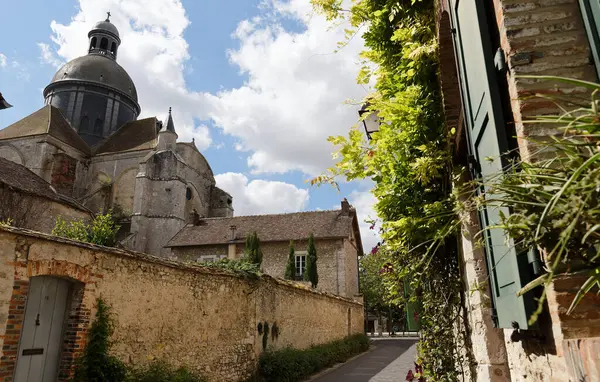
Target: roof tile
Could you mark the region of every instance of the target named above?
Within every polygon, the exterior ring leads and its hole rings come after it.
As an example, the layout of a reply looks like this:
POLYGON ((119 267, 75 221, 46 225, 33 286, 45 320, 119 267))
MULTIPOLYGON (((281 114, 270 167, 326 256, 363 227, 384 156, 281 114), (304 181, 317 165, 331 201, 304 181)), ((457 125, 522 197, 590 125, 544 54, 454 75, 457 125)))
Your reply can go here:
POLYGON ((172 238, 166 247, 183 246, 196 246, 230 243, 231 231, 230 226, 235 225, 236 229, 235 241, 243 241, 248 233, 256 231, 261 241, 282 241, 307 239, 311 232, 317 238, 334 238, 349 237, 352 231, 357 227, 355 213, 345 214, 340 210, 331 210, 327 211, 316 211, 280 214, 243 216, 224 218, 205 218, 201 220, 199 225, 188 225, 172 238))

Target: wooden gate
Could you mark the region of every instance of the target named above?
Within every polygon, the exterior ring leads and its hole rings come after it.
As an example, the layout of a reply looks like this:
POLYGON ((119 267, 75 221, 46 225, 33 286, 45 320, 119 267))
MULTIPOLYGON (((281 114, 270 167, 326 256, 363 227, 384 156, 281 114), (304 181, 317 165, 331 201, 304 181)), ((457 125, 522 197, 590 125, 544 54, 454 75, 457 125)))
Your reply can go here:
POLYGON ((14 382, 54 382, 57 378, 68 298, 71 283, 63 279, 47 276, 38 276, 31 279, 21 334, 14 378, 14 382))

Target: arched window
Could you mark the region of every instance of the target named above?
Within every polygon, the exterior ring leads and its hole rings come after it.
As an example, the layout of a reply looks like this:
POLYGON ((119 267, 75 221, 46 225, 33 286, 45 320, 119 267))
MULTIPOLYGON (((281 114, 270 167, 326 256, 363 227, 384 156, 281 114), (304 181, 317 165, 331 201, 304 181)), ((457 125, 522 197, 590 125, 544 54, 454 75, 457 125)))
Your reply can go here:
POLYGON ((95 121, 93 130, 93 134, 99 136, 101 136, 102 135, 103 121, 102 119, 98 118, 95 121))
POLYGON ((97 39, 96 37, 92 37, 90 46, 90 50, 96 49, 95 48, 97 43, 97 39))
POLYGON ((88 132, 89 130, 89 119, 87 116, 83 116, 81 119, 79 127, 79 132, 84 133, 88 132))
POLYGON ((111 47, 111 53, 116 54, 116 43, 114 42, 112 42, 111 47))
POLYGON ((100 45, 100 49, 105 50, 107 50, 108 46, 108 39, 104 37, 101 40, 100 45))

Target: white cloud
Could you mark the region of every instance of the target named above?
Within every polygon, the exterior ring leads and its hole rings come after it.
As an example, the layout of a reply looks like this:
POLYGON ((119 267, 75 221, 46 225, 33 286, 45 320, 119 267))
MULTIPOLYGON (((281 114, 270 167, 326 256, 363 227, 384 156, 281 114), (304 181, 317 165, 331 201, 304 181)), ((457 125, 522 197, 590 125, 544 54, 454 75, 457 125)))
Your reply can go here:
POLYGON ((122 42, 118 54, 118 61, 128 72, 135 82, 142 111, 141 117, 156 116, 165 120, 169 106, 173 106, 173 116, 176 128, 181 140, 189 140, 193 137, 199 149, 204 149, 211 143, 210 132, 206 126, 196 124, 195 119, 207 119, 207 95, 189 90, 185 84, 184 74, 189 56, 187 43, 183 36, 184 29, 190 24, 180 0, 108 0, 100 2, 93 0, 79 0, 79 9, 68 24, 61 24, 55 21, 51 23, 52 34, 51 39, 55 46, 56 56, 52 52, 53 48, 43 43, 39 44, 44 59, 46 52, 48 61, 52 64, 62 60, 67 61, 87 53, 87 34, 95 23, 105 18, 105 11, 110 8, 112 15, 111 20, 118 28, 122 42))
POLYGON ((366 90, 355 84, 355 78, 360 66, 357 61, 358 53, 363 47, 361 38, 355 38, 336 54, 337 43, 344 40, 344 25, 332 29, 323 17, 310 13, 310 0, 293 0, 286 2, 271 0, 271 7, 278 15, 293 18, 307 28, 301 33, 287 32, 272 16, 258 20, 243 20, 232 36, 240 42, 240 47, 229 52, 230 60, 249 79, 242 87, 221 91, 213 100, 214 109, 211 114, 215 121, 225 132, 241 139, 244 149, 251 152, 247 162, 254 173, 269 172, 280 173, 292 170, 298 170, 311 174, 319 173, 332 164, 331 152, 333 148, 326 138, 331 135, 345 134, 356 121, 358 107, 344 104, 347 99, 360 99, 366 95, 366 90))
POLYGON ((309 197, 307 189, 299 189, 295 185, 278 181, 256 180, 250 181, 244 174, 228 172, 229 173, 215 175, 216 185, 232 195, 233 199, 233 205, 236 216, 262 214, 266 214, 296 212, 304 210, 308 203, 309 197))
POLYGON ((377 225, 372 231, 370 228, 371 224, 365 222, 366 218, 370 220, 378 218, 373 208, 376 201, 376 199, 372 193, 368 191, 353 191, 348 197, 349 203, 356 208, 364 251, 368 252, 381 240, 378 231, 379 227, 377 225))
POLYGON ((0 66, 1 68, 5 68, 7 65, 7 58, 4 54, 0 53, 0 66))
POLYGON ((43 63, 46 63, 52 66, 57 68, 63 64, 64 64, 64 62, 57 58, 54 52, 53 53, 49 45, 50 44, 43 43, 39 43, 37 44, 40 49, 40 58, 43 63))

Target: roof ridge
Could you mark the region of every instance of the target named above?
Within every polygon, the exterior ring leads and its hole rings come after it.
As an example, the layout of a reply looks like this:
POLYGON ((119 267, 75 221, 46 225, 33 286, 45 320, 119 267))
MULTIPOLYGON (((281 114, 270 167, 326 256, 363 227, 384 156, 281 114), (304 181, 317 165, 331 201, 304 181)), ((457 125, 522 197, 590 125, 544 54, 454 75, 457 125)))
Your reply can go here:
MULTIPOLYGON (((77 143, 84 146, 82 147, 88 150, 86 152, 80 147, 76 147, 71 143, 64 141, 63 142, 79 150, 83 151, 87 154, 91 154, 91 147, 85 141, 75 130, 70 123, 64 116, 58 108, 48 104, 49 110, 49 116, 47 133, 52 135, 50 131, 52 124, 53 113, 56 113, 57 117, 62 119, 62 122, 66 123, 66 129, 62 127, 64 126, 56 127, 53 130, 61 129, 71 136, 74 139, 78 141, 77 143)), ((56 138, 62 141, 61 139, 53 135, 56 138)))
POLYGON ((221 220, 238 218, 249 217, 275 216, 291 215, 298 214, 320 213, 329 212, 341 212, 341 209, 332 209, 328 210, 316 210, 306 211, 290 212, 270 214, 264 214, 246 215, 242 215, 227 217, 213 217, 201 218, 204 220, 221 220))

